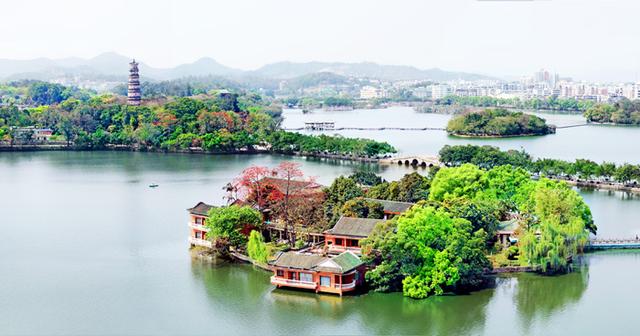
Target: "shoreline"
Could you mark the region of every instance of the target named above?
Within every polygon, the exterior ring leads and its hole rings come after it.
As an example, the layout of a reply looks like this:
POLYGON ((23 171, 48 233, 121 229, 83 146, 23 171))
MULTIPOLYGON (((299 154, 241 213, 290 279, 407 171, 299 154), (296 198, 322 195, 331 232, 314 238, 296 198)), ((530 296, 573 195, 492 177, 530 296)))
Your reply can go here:
POLYGON ((208 151, 198 147, 194 147, 187 149, 160 149, 149 147, 134 147, 126 145, 108 145, 104 148, 90 148, 55 144, 47 145, 43 144, 23 145, 17 145, 9 146, 0 144, 0 152, 25 152, 48 151, 67 151, 71 152, 82 151, 109 151, 132 152, 143 152, 173 154, 188 154, 211 155, 254 155, 258 154, 279 155, 337 160, 366 163, 379 163, 383 158, 361 157, 345 155, 318 153, 286 152, 273 151, 264 149, 238 150, 222 151, 208 151))
MULTIPOLYGON (((0 152, 25 152, 48 151, 110 151, 133 152, 141 152, 175 154, 219 155, 254 155, 258 154, 277 155, 286 155, 296 157, 346 161, 357 163, 376 164, 383 165, 385 160, 391 162, 395 161, 393 157, 387 158, 356 157, 345 155, 339 155, 319 153, 306 153, 294 152, 290 153, 273 151, 262 149, 245 150, 223 151, 207 151, 200 148, 169 150, 150 148, 135 148, 125 145, 109 145, 103 149, 82 148, 80 147, 55 144, 49 145, 35 144, 33 145, 16 145, 10 146, 4 145, 0 145, 0 152)), ((556 177, 547 177, 551 179, 565 182, 572 186, 600 190, 607 190, 624 192, 628 192, 634 194, 640 194, 640 185, 636 186, 627 186, 615 183, 609 182, 586 181, 572 180, 556 177)))
POLYGON ((507 135, 479 135, 463 134, 451 133, 447 132, 449 136, 463 138, 481 138, 485 139, 490 138, 488 139, 495 138, 508 138, 529 137, 536 137, 550 135, 556 133, 538 134, 529 134, 507 135))

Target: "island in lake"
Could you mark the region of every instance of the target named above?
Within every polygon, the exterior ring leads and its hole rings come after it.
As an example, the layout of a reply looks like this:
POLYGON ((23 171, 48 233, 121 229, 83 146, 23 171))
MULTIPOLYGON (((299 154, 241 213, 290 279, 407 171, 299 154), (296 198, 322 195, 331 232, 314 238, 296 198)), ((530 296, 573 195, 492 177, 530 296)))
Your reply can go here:
POLYGON ((555 126, 547 124, 544 119, 527 113, 510 111, 505 109, 486 109, 482 111, 469 112, 452 118, 449 122, 446 129, 448 133, 455 136, 474 137, 505 137, 524 136, 543 135, 555 133, 555 126))
POLYGON ((341 176, 325 187, 304 176, 297 163, 283 162, 275 168, 256 166, 248 167, 227 187, 229 205, 214 206, 201 202, 189 209, 191 234, 189 241, 196 256, 208 258, 228 258, 251 262, 273 273, 270 281, 273 285, 341 295, 363 289, 365 284, 372 290, 382 292, 402 292, 405 296, 417 299, 448 293, 458 293, 481 288, 490 280, 492 271, 534 271, 547 274, 568 273, 574 257, 581 253, 596 229, 590 210, 580 195, 566 183, 543 178, 536 180, 523 168, 506 165, 485 169, 468 163, 455 167, 433 168, 427 176, 411 173, 396 181, 386 182, 373 173, 360 172, 347 177, 341 176))

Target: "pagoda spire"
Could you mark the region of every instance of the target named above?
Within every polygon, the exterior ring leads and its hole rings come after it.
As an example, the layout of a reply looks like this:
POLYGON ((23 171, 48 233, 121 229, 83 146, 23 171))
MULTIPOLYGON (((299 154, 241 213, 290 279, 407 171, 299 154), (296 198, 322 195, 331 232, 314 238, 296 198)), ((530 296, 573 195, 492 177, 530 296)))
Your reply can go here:
POLYGON ((129 71, 127 101, 128 105, 139 106, 141 103, 141 93, 139 77, 138 63, 133 59, 131 63, 129 63, 130 67, 129 71))

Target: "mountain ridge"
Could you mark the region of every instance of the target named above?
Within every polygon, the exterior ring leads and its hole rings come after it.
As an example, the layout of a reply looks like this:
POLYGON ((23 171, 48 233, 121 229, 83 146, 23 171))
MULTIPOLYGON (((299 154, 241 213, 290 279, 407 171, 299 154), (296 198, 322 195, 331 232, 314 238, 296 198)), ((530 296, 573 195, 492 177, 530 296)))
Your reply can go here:
MULTIPOLYGON (((211 57, 203 57, 193 62, 183 64, 170 68, 156 68, 140 62, 141 77, 154 81, 169 80, 195 76, 258 77, 285 80, 315 73, 328 72, 348 77, 371 78, 385 80, 430 80, 443 81, 460 79, 467 80, 493 79, 494 77, 474 73, 447 71, 438 68, 426 69, 403 65, 386 65, 370 62, 349 63, 345 62, 297 62, 285 61, 267 64, 255 70, 243 70, 230 67, 221 64, 211 57)), ((87 59, 72 57, 59 59, 39 58, 27 60, 0 59, 0 80, 27 79, 53 79, 60 76, 91 76, 121 78, 126 78, 128 71, 128 64, 131 58, 112 52, 106 52, 87 59)))

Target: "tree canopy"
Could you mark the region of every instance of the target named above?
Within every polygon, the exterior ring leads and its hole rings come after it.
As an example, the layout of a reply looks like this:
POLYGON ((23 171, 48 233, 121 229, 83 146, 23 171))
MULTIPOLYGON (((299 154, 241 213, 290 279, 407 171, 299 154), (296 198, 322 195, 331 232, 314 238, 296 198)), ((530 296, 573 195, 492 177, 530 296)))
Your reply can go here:
POLYGON ((455 135, 474 136, 511 136, 534 135, 543 135, 555 132, 555 127, 547 125, 544 119, 533 115, 520 112, 512 112, 505 109, 488 109, 478 112, 469 112, 452 118, 447 125, 447 131, 451 134, 455 135))

